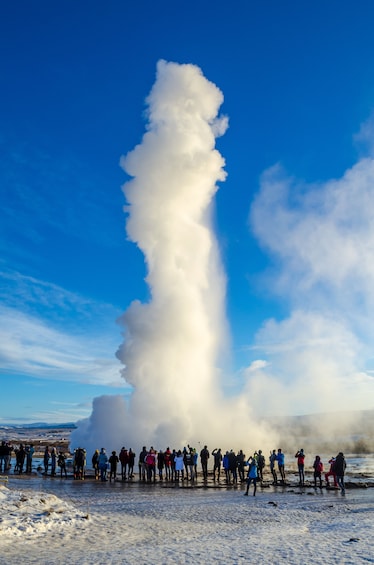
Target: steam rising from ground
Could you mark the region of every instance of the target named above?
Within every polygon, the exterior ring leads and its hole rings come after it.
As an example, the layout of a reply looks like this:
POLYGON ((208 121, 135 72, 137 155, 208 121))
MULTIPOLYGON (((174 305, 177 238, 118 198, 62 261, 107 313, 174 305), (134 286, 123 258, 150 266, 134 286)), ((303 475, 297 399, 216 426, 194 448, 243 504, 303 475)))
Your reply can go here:
MULTIPOLYGON (((224 399, 219 387, 220 363, 224 361, 228 343, 225 313, 225 281, 212 224, 212 205, 218 181, 225 181, 224 160, 215 147, 215 138, 224 133, 228 124, 226 118, 217 116, 224 97, 219 89, 205 78, 197 67, 160 61, 157 68, 157 79, 148 98, 148 127, 141 144, 121 160, 121 165, 132 178, 123 188, 128 205, 127 235, 143 252, 148 269, 147 280, 151 295, 149 303, 133 302, 120 320, 125 329, 125 340, 117 355, 124 365, 123 376, 135 389, 129 401, 119 396, 95 398, 92 416, 81 423, 72 441, 93 449, 102 445, 113 447, 146 445, 183 447, 187 442, 196 444, 205 442, 230 445, 235 448, 242 444, 250 424, 250 409, 246 398, 224 399)), ((257 440, 263 431, 257 426, 257 440)))

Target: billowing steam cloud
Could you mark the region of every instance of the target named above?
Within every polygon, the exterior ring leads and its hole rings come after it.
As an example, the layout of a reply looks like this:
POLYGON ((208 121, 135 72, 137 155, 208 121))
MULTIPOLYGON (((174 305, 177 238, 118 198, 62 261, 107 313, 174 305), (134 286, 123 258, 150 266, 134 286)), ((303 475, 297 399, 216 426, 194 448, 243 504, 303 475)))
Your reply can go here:
POLYGON ((261 387, 264 395, 269 387, 269 379, 278 382, 277 387, 293 384, 287 395, 282 395, 285 412, 290 413, 292 404, 298 403, 299 413, 307 413, 318 410, 324 411, 373 409, 374 387, 372 355, 374 302, 374 227, 372 211, 374 203, 374 159, 364 158, 346 172, 342 178, 308 187, 288 178, 278 165, 264 173, 260 190, 251 208, 251 225, 261 244, 277 257, 277 270, 271 276, 272 289, 289 302, 291 313, 287 319, 267 321, 258 333, 257 346, 273 364, 258 372, 258 393, 261 387))
POLYGON ((223 158, 215 148, 215 138, 227 129, 227 118, 217 116, 224 97, 219 89, 205 78, 197 67, 160 61, 157 68, 157 79, 147 100, 149 124, 141 143, 120 162, 132 179, 122 187, 128 204, 127 235, 143 252, 148 270, 147 281, 150 291, 150 303, 133 302, 120 320, 125 329, 125 340, 117 355, 124 365, 123 376, 134 388, 131 399, 107 396, 95 399, 92 416, 80 424, 72 439, 73 445, 81 444, 91 449, 104 445, 108 447, 154 445, 164 449, 167 445, 179 447, 187 443, 207 442, 235 448, 246 441, 250 427, 252 440, 260 439, 261 428, 250 426, 250 408, 245 397, 227 400, 220 392, 220 364, 224 362, 228 341, 225 313, 225 281, 212 224, 212 205, 218 182, 225 179, 223 158))
POLYGON ((363 158, 340 178, 308 187, 289 178, 278 165, 263 173, 260 189, 252 205, 250 219, 252 228, 262 246, 275 258, 273 270, 263 282, 271 284, 271 289, 290 305, 288 318, 267 320, 257 334, 255 347, 264 362, 248 368, 245 372, 249 394, 271 414, 286 413, 311 414, 319 411, 325 415, 313 418, 308 424, 308 435, 316 437, 319 451, 323 442, 353 434, 371 436, 370 443, 372 449, 374 393, 373 363, 374 271, 374 225, 372 212, 374 205, 374 158, 363 158), (370 411, 364 418, 365 425, 358 411, 364 409, 370 411))

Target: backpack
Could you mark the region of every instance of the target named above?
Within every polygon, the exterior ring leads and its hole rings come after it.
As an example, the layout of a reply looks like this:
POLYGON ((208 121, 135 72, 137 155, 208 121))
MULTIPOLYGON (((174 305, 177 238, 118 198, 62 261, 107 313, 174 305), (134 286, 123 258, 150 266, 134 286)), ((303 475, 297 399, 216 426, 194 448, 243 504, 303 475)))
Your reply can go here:
POLYGON ((315 470, 317 473, 321 473, 323 470, 323 465, 321 461, 320 461, 316 464, 315 469, 315 470))

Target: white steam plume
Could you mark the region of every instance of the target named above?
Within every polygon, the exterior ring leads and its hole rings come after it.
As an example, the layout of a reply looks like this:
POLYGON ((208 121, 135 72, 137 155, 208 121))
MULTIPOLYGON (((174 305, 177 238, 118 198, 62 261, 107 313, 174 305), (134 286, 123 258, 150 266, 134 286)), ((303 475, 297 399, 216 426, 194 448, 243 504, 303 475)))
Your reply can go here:
MULTIPOLYGON (((217 116, 223 97, 219 89, 205 78, 198 67, 159 61, 157 68, 157 79, 147 100, 149 107, 149 124, 141 144, 121 160, 121 164, 132 178, 123 188, 128 204, 127 234, 144 253, 148 271, 147 280, 151 296, 149 303, 133 302, 120 320, 125 328, 125 340, 117 355, 124 365, 123 377, 135 388, 129 400, 107 397, 95 399, 93 413, 88 420, 81 422, 72 439, 73 445, 81 444, 91 449, 104 445, 117 450, 122 445, 137 447, 147 443, 163 448, 168 445, 179 447, 188 442, 212 443, 224 447, 245 447, 250 421, 250 409, 246 398, 225 400, 219 388, 220 376, 219 364, 227 351, 228 339, 225 315, 225 281, 212 224, 212 204, 217 187, 216 183, 225 179, 224 160, 215 147, 215 138, 227 129, 227 118, 217 116)), ((251 438, 255 441, 255 431, 252 425, 251 438)), ((260 441, 259 427, 256 438, 260 441)))
MULTIPOLYGON (((324 413, 323 419, 315 416, 308 424, 308 433, 319 445, 328 438, 354 435, 356 430, 370 438, 372 449, 372 424, 369 430, 367 416, 365 426, 360 428, 361 419, 360 410, 374 411, 373 351, 374 283, 374 161, 373 157, 362 158, 339 178, 308 186, 289 177, 278 164, 263 174, 259 191, 252 204, 250 217, 251 227, 261 245, 276 259, 262 281, 289 306, 289 314, 283 319, 266 320, 255 337, 256 354, 262 357, 262 364, 248 367, 244 372, 248 393, 267 409, 270 414, 301 414, 324 413)), ((362 128, 367 137, 372 129, 370 125, 362 128)), ((295 427, 290 435, 295 437, 295 427)), ((282 428, 282 444, 285 436, 282 428)))

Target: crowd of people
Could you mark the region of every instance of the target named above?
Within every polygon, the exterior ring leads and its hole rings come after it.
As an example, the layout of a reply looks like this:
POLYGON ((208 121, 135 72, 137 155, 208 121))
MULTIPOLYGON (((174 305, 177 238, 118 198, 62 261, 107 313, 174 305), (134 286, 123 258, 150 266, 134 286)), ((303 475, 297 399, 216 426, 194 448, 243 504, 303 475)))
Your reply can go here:
MULTIPOLYGON (((339 452, 337 456, 332 458, 328 461, 329 465, 329 470, 325 474, 326 487, 330 487, 330 482, 329 480, 332 476, 334 484, 334 488, 340 488, 342 494, 345 494, 344 476, 346 467, 346 461, 343 453, 339 452)), ((317 487, 317 480, 319 483, 319 487, 322 488, 322 478, 324 467, 321 457, 317 454, 313 463, 313 468, 314 486, 317 487)), ((299 478, 299 485, 304 486, 305 477, 304 470, 304 466, 305 454, 303 449, 300 449, 296 454, 299 478)))
MULTIPOLYGON (((148 449, 144 445, 138 457, 138 477, 140 481, 151 483, 158 481, 168 481, 172 482, 187 481, 194 483, 198 476, 198 464, 199 458, 203 482, 208 480, 208 465, 210 458, 213 464, 211 476, 214 482, 220 482, 222 478, 226 484, 233 485, 246 482, 248 486, 244 495, 248 495, 250 485, 253 484, 253 494, 255 495, 258 482, 263 482, 266 459, 261 449, 257 451, 247 459, 242 449, 236 453, 232 450, 223 453, 220 448, 216 448, 210 453, 206 444, 199 454, 195 448, 189 445, 181 449, 173 449, 157 450, 152 446, 148 449)), ((122 447, 119 453, 112 451, 109 457, 104 449, 96 450, 92 457, 92 467, 95 473, 95 480, 108 481, 116 480, 119 475, 118 471, 120 467, 120 476, 122 480, 134 479, 134 468, 136 455, 131 448, 122 447)), ((332 457, 329 461, 329 471, 325 473, 326 486, 330 486, 329 478, 333 476, 334 486, 341 489, 342 494, 345 494, 344 477, 346 465, 344 456, 341 451, 336 457, 332 457)), ((273 485, 286 485, 285 462, 285 456, 281 448, 270 451, 269 464, 273 485)), ((314 486, 322 488, 322 480, 324 468, 321 457, 317 455, 313 463, 314 486)), ((303 448, 296 453, 300 487, 305 485, 304 465, 305 455, 303 448)))
POLYGON ((28 445, 21 444, 17 447, 14 448, 8 441, 2 440, 0 447, 0 473, 5 473, 9 471, 11 467, 12 451, 15 453, 16 463, 13 471, 20 474, 24 472, 27 473, 31 473, 32 469, 32 460, 34 452, 34 448, 32 444, 28 445))
MULTIPOLYGON (((15 447, 10 443, 4 440, 0 444, 0 473, 8 473, 12 466, 12 453, 14 452, 15 457, 14 474, 20 474, 24 473, 29 474, 32 472, 33 457, 35 453, 35 449, 33 444, 29 444, 27 445, 22 443, 15 447)), ((67 476, 66 463, 66 456, 61 450, 58 454, 56 448, 52 447, 50 451, 48 446, 44 449, 43 460, 44 474, 47 475, 50 469, 50 476, 56 476, 56 465, 61 469, 61 475, 67 476)))
MULTIPOLYGON (((185 481, 196 482, 198 475, 198 460, 200 464, 203 482, 208 480, 208 464, 212 461, 212 471, 211 476, 214 482, 224 481, 228 486, 246 482, 247 486, 245 494, 248 496, 250 485, 253 485, 253 494, 255 496, 258 482, 263 483, 266 458, 260 449, 247 458, 242 449, 236 452, 232 450, 224 452, 219 448, 213 449, 211 454, 206 444, 199 452, 189 445, 181 449, 156 450, 153 446, 148 449, 144 446, 138 457, 137 463, 139 481, 153 483, 157 480, 174 482, 185 481)), ((120 479, 124 481, 133 479, 136 455, 133 450, 122 447, 118 453, 114 451, 108 456, 104 447, 95 451, 90 459, 95 479, 104 482, 120 479)), ((340 452, 329 460, 329 470, 324 473, 324 466, 320 456, 316 454, 312 467, 315 488, 323 486, 323 475, 328 488, 332 476, 334 488, 339 488, 345 494, 344 476, 346 465, 344 454, 340 452)), ((61 478, 67 478, 67 455, 53 447, 45 446, 43 458, 44 475, 56 476, 59 470, 61 478)), ((281 448, 269 452, 269 467, 273 485, 286 485, 285 456, 281 448)), ((14 448, 16 460, 14 472, 20 474, 24 472, 31 473, 34 448, 32 444, 28 445, 20 444, 19 448, 14 448)), ((74 479, 85 480, 87 462, 87 454, 84 448, 80 447, 74 450, 72 461, 74 479)), ((6 473, 10 468, 13 447, 3 440, 0 446, 0 473, 6 473)), ((300 486, 305 486, 305 451, 301 449, 296 452, 297 466, 300 486)))

